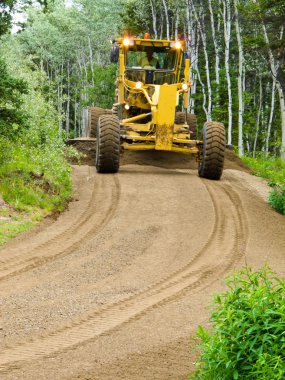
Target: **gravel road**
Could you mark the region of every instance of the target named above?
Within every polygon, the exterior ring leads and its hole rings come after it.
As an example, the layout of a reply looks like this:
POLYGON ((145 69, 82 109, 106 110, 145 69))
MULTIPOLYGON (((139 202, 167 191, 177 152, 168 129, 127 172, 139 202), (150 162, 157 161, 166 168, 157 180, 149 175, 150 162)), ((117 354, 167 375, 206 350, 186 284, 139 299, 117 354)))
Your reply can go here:
POLYGON ((261 179, 251 176, 248 169, 229 151, 222 181, 211 181, 198 178, 194 160, 184 156, 159 153, 123 154, 120 172, 115 175, 98 175, 93 166, 73 166, 74 198, 67 211, 55 220, 46 221, 33 230, 17 238, 0 248, 0 285, 1 307, 0 342, 0 380, 63 380, 124 379, 128 380, 153 379, 186 379, 197 356, 194 337, 198 324, 207 325, 212 294, 225 288, 223 278, 245 264, 257 268, 266 262, 280 275, 285 276, 285 218, 272 210, 266 202, 268 187, 261 179))

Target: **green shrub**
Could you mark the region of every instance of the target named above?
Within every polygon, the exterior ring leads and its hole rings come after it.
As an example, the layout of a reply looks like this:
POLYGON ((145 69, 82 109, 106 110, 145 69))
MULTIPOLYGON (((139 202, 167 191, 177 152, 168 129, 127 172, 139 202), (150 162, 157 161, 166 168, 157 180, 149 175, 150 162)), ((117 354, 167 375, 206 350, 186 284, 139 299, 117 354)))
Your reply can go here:
POLYGON ((228 291, 215 297, 215 305, 211 317, 213 325, 212 331, 208 332, 199 326, 198 336, 201 340, 201 356, 197 363, 198 370, 190 379, 216 380, 249 379, 280 380, 285 378, 285 282, 279 278, 266 267, 256 272, 246 268, 227 280, 228 291))
POLYGON ((7 140, 5 145, 3 138, 0 142, 0 148, 2 143, 3 147, 9 145, 9 151, 5 150, 3 156, 0 152, 0 193, 5 201, 17 210, 29 212, 39 208, 48 213, 52 211, 60 211, 64 209, 66 202, 71 198, 72 188, 70 173, 70 167, 65 158, 65 147, 60 141, 52 140, 47 145, 34 147, 19 141, 13 143, 7 140))
POLYGON ((279 212, 285 215, 285 163, 279 157, 278 159, 271 157, 264 157, 263 155, 259 155, 259 156, 255 158, 247 157, 242 157, 243 161, 253 169, 253 173, 258 176, 265 178, 269 180, 269 185, 275 189, 269 194, 269 204, 273 207, 279 212))
POLYGON ((281 187, 275 186, 275 190, 270 193, 269 200, 270 205, 276 209, 280 213, 285 215, 285 186, 281 187))

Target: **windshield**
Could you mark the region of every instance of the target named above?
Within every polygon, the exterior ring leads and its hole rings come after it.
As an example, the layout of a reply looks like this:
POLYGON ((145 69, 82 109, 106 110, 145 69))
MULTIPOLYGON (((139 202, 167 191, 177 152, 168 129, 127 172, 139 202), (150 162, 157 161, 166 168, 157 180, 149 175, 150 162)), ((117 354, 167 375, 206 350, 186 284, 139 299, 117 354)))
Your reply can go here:
POLYGON ((127 68, 141 69, 153 69, 174 70, 175 66, 176 51, 168 47, 160 47, 138 46, 135 45, 128 50, 127 55, 126 64, 127 68))

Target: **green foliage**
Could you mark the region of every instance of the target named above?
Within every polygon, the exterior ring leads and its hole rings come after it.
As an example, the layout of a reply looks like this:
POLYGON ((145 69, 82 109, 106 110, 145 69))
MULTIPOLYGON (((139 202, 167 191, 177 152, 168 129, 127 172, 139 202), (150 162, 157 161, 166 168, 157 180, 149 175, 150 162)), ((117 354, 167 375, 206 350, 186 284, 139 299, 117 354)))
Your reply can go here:
POLYGON ((2 0, 0 3, 0 36, 8 32, 11 26, 12 17, 11 15, 11 11, 13 10, 15 3, 16 5, 16 0, 2 0))
POLYGON ((58 128, 58 114, 54 104, 46 95, 45 88, 49 84, 47 78, 43 72, 39 71, 30 58, 24 56, 21 48, 15 39, 10 38, 3 45, 1 50, 2 56, 6 59, 9 72, 6 76, 10 80, 0 82, 3 86, 2 96, 6 105, 17 101, 17 111, 25 115, 26 129, 21 129, 21 133, 2 133, 0 137, 0 193, 5 201, 17 210, 24 211, 29 214, 34 214, 37 210, 44 215, 50 212, 62 210, 71 195, 70 167, 66 160, 66 148, 63 142, 64 136, 60 136, 58 128), (17 92, 10 87, 15 83, 24 86, 25 91, 17 92))
POLYGON ((0 143, 0 160, 1 164, 0 169, 0 193, 5 201, 16 209, 22 211, 31 212, 38 208, 44 209, 46 213, 57 210, 58 211, 63 210, 64 206, 71 195, 72 190, 70 176, 70 168, 65 159, 63 144, 56 144, 54 141, 42 146, 33 147, 20 141, 12 142, 1 138, 0 143), (6 147, 9 146, 9 151, 6 147))
POLYGON ((138 36, 150 31, 151 29, 151 18, 147 18, 146 15, 151 15, 151 10, 149 2, 141 1, 136 1, 132 0, 124 3, 122 9, 122 11, 120 15, 122 23, 121 30, 122 34, 126 34, 138 36))
POLYGON ((115 85, 117 65, 113 64, 108 65, 103 67, 103 66, 94 64, 94 86, 90 87, 88 91, 88 100, 86 105, 94 104, 99 107, 110 109, 114 103, 115 85))
POLYGON ((18 135, 22 132, 22 127, 26 127, 27 125, 26 115, 20 108, 22 101, 21 95, 27 93, 27 84, 24 80, 15 78, 8 73, 7 66, 5 62, 1 58, 0 63, 0 136, 8 136, 12 138, 18 135))
POLYGON ((211 315, 211 321, 213 325, 212 331, 208 332, 200 326, 197 334, 201 341, 201 356, 197 364, 199 370, 189 379, 196 380, 230 380, 235 379, 250 380, 254 379, 275 380, 284 379, 285 375, 285 282, 279 278, 266 267, 255 272, 247 268, 239 272, 227 280, 228 291, 215 297, 215 305, 211 315))
POLYGON ((242 157, 243 161, 252 168, 255 175, 265 178, 269 180, 269 185, 273 187, 274 190, 270 193, 269 199, 269 203, 279 212, 285 215, 285 163, 280 158, 276 159, 277 158, 269 157, 265 158, 264 156, 260 155, 256 158, 246 157, 248 156, 242 157))
POLYGON ((280 213, 285 215, 285 187, 284 185, 281 187, 275 186, 275 190, 271 192, 269 198, 269 202, 273 208, 274 207, 280 213))
POLYGON ((9 218, 3 220, 0 220, 0 245, 4 244, 5 243, 12 238, 16 236, 20 233, 24 232, 30 229, 33 224, 32 220, 27 220, 24 216, 20 215, 22 216, 13 217, 11 211, 10 214, 9 218), (7 224, 7 219, 10 220, 7 224))

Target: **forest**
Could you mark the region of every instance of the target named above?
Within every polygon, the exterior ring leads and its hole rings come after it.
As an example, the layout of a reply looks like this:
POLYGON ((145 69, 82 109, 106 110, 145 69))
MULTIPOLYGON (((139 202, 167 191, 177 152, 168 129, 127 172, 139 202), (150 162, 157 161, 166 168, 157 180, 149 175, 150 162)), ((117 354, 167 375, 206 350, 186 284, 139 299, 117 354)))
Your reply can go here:
MULTIPOLYGON (((70 170, 65 161, 67 155, 78 155, 75 151, 64 146, 64 139, 80 136, 84 127, 84 114, 86 107, 94 105, 110 109, 114 100, 115 81, 117 66, 110 63, 111 42, 117 35, 129 35, 142 36, 147 31, 153 38, 186 40, 187 52, 191 60, 191 94, 188 111, 197 114, 200 129, 204 121, 216 120, 224 123, 227 131, 227 143, 240 155, 252 159, 260 157, 285 161, 285 35, 284 30, 285 10, 282 0, 184 0, 179 3, 173 0, 113 0, 71 0, 7 0, 1 2, 0 9, 1 56, 0 63, 0 112, 1 176, 10 171, 18 172, 13 188, 19 186, 17 195, 10 192, 11 185, 1 180, 0 191, 5 200, 21 205, 21 183, 37 182, 38 187, 49 189, 52 200, 47 201, 46 209, 62 208, 71 193, 70 170)), ((42 204, 45 192, 38 199, 31 186, 25 204, 42 204)), ((276 171, 271 167, 264 170, 276 171)))

